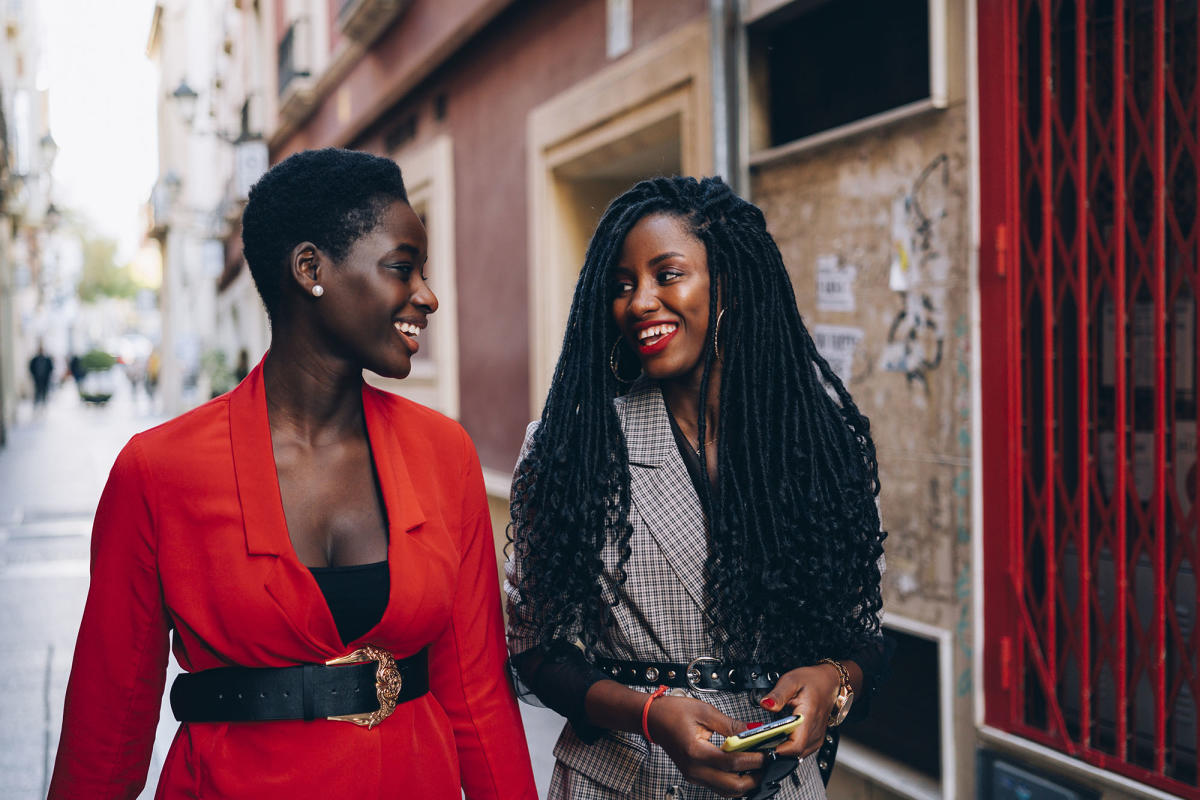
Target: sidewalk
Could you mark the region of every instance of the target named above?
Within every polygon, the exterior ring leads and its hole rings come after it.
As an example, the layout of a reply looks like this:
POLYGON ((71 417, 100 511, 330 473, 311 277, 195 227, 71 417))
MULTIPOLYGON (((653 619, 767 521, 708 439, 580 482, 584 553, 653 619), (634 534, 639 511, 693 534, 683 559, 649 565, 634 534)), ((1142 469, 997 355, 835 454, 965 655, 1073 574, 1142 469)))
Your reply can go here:
MULTIPOLYGON (((58 742, 64 696, 77 629, 87 591, 91 519, 114 458, 131 435, 161 422, 143 393, 134 398, 127 383, 121 382, 112 400, 102 408, 84 406, 69 383, 54 392, 43 412, 23 407, 0 455, 0 699, 6 724, 0 727, 0 797, 12 800, 45 798, 58 742)), ((555 713, 522 704, 540 793, 544 796, 553 762, 551 751, 563 721, 555 713)), ((147 787, 140 797, 151 798, 164 757, 177 725, 167 709, 158 729, 147 787)), ((177 669, 173 662, 168 684, 177 669)))
POLYGON ((62 701, 88 582, 88 558, 91 520, 109 469, 122 444, 134 433, 160 422, 143 394, 136 403, 125 383, 105 407, 87 407, 80 401, 71 382, 54 390, 46 407, 36 412, 25 404, 0 456, 0 667, 0 698, 8 724, 0 727, 0 797, 17 799, 45 797, 62 717, 62 701))

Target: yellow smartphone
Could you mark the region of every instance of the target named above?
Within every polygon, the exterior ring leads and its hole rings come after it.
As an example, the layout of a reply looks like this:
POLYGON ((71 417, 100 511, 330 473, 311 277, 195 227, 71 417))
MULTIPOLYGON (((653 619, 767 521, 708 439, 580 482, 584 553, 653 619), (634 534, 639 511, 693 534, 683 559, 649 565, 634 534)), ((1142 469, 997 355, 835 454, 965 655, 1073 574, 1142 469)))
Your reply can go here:
POLYGON ((733 736, 726 737, 720 748, 725 752, 737 752, 759 748, 767 744, 779 744, 803 722, 803 715, 789 715, 733 736))

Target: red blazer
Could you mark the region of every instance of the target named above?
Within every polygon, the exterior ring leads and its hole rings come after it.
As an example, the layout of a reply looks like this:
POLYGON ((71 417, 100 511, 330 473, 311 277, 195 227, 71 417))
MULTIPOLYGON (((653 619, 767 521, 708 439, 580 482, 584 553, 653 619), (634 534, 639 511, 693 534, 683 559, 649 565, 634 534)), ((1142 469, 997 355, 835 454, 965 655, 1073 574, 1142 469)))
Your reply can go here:
POLYGON ((390 600, 381 622, 358 640, 343 645, 321 590, 290 544, 276 475, 260 364, 233 392, 132 439, 117 458, 98 508, 92 538, 91 582, 66 696, 63 728, 49 798, 135 798, 145 782, 165 679, 170 631, 175 657, 186 672, 228 666, 275 667, 328 661, 370 641, 404 658, 429 645, 431 693, 402 705, 374 730, 331 720, 180 724, 165 762, 156 797, 245 798, 369 797, 460 800, 460 782, 468 798, 537 798, 522 723, 504 671, 505 650, 492 531, 479 463, 469 437, 458 424, 420 405, 364 385, 365 420, 389 521, 390 600))

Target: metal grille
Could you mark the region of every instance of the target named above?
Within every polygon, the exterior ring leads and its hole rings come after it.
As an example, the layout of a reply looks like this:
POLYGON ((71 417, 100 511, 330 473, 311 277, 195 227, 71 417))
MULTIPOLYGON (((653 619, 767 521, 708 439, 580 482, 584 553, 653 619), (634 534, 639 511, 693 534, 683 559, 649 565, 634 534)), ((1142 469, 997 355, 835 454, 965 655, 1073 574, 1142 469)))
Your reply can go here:
POLYGON ((989 724, 1186 798, 1199 798, 1197 756, 1200 647, 1195 634, 1197 541, 1196 397, 1200 155, 1200 21, 1196 0, 979 0, 983 248, 980 274, 984 360, 984 432, 986 717, 989 724))

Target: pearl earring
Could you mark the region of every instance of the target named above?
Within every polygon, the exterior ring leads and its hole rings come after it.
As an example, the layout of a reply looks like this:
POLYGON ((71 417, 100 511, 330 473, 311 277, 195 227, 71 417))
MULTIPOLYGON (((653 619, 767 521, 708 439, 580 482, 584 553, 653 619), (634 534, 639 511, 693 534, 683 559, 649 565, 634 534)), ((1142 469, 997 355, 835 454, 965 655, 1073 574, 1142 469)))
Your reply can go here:
POLYGON ((312 286, 311 292, 314 297, 320 297, 324 294, 324 290, 323 286, 319 284, 316 284, 312 286))

